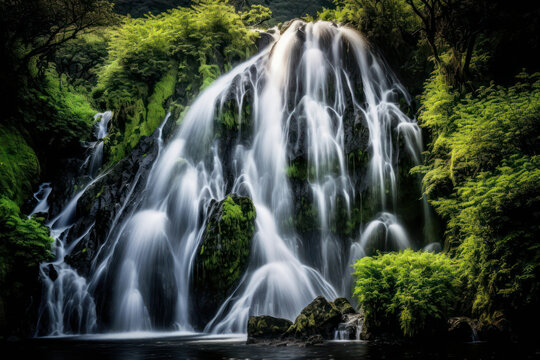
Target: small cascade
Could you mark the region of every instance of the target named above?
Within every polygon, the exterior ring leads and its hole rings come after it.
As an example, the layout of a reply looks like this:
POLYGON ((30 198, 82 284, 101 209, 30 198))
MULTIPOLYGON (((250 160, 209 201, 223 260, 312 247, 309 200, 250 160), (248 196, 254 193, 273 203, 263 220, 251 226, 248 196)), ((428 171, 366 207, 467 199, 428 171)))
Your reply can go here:
POLYGON ((480 342, 480 339, 478 335, 477 327, 475 326, 471 326, 471 340, 473 343, 476 342, 480 342))
POLYGON ((340 323, 334 333, 334 340, 342 341, 351 340, 361 340, 361 336, 363 325, 364 320, 363 315, 357 314, 348 314, 344 320, 346 320, 342 323, 340 323))
POLYGON ((91 144, 92 151, 89 160, 88 171, 88 175, 93 178, 101 168, 103 159, 103 152, 104 144, 103 140, 108 134, 108 125, 113 116, 113 112, 107 111, 108 112, 100 113, 96 114, 94 118, 96 122, 97 122, 95 126, 94 135, 97 141, 91 144))
MULTIPOLYGON (((165 147, 162 140, 163 124, 159 129, 158 154, 150 170, 144 190, 137 192, 133 184, 119 210, 122 215, 129 201, 137 202, 125 216, 117 214, 92 264, 89 276, 85 280, 63 261, 73 246, 67 240, 74 221, 77 202, 87 188, 105 175, 98 175, 102 160, 103 141, 112 112, 98 114, 97 141, 87 167, 92 180, 49 224, 54 235, 57 254, 55 262, 43 264, 41 269, 45 282, 45 304, 42 316, 50 334, 79 333, 101 330, 122 332, 164 330, 193 331, 197 326, 193 320, 191 284, 194 263, 203 240, 211 204, 230 194, 250 197, 255 207, 257 216, 248 269, 203 331, 216 333, 245 333, 249 315, 267 315, 292 319, 319 294, 329 299, 351 295, 351 263, 378 250, 400 250, 412 245, 396 213, 398 198, 398 158, 401 143, 413 162, 419 162, 423 142, 417 124, 400 110, 399 99, 410 99, 391 71, 372 51, 361 35, 351 29, 326 22, 306 23, 298 19, 266 49, 222 76, 202 92, 189 108, 173 136, 165 147), (342 235, 339 223, 352 222, 353 209, 361 208, 366 193, 373 214, 365 223, 357 224, 350 237, 342 235), (299 200, 309 205, 315 224, 308 234, 302 233, 294 221, 299 200), (354 173, 348 156, 354 152, 366 153, 366 164, 361 173, 354 173), (302 175, 294 186, 303 186, 301 196, 295 189, 288 170, 300 163, 302 175), (234 137, 219 122, 225 115, 236 120, 234 137), (362 128, 369 136, 360 148, 354 128, 362 128)), ((336 333, 336 339, 359 338, 363 321, 358 318, 348 318, 336 333)), ((137 184, 141 175, 137 172, 132 183, 137 184)))
POLYGON ((34 208, 29 215, 29 218, 38 213, 47 213, 48 215, 49 209, 48 198, 52 190, 51 183, 44 183, 40 185, 40 186, 37 192, 32 195, 37 202, 37 204, 34 208))
MULTIPOLYGON (((90 333, 96 330, 97 317, 94 301, 89 291, 87 280, 80 275, 63 260, 70 254, 77 244, 81 240, 92 230, 93 224, 78 238, 68 243, 69 233, 76 219, 76 209, 79 200, 90 187, 107 175, 105 173, 95 177, 101 166, 103 146, 102 140, 107 134, 107 127, 113 113, 109 111, 104 113, 97 113, 94 119, 100 121, 96 123, 95 135, 98 140, 92 147, 91 159, 88 174, 93 179, 69 201, 59 214, 47 223, 54 241, 54 261, 41 264, 40 269, 40 275, 44 285, 44 293, 38 321, 37 332, 43 327, 48 327, 47 334, 52 336, 68 334, 90 333)), ((31 214, 48 211, 47 199, 53 188, 48 184, 43 184, 34 196, 39 202, 31 214)))

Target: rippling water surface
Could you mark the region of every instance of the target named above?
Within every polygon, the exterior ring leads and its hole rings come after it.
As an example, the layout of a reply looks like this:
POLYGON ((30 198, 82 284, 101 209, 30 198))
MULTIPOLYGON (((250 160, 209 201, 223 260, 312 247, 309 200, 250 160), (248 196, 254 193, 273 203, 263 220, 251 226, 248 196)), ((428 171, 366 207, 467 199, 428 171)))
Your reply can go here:
POLYGON ((540 346, 506 345, 498 345, 483 343, 448 345, 434 344, 399 346, 380 345, 364 342, 330 342, 320 345, 308 347, 291 346, 283 347, 276 347, 261 345, 245 345, 245 336, 207 336, 183 334, 179 333, 173 336, 161 337, 158 333, 149 338, 147 333, 131 334, 128 338, 123 335, 106 335, 97 337, 47 338, 2 343, 2 359, 37 359, 41 360, 82 359, 110 360, 167 359, 444 359, 540 359, 540 346))

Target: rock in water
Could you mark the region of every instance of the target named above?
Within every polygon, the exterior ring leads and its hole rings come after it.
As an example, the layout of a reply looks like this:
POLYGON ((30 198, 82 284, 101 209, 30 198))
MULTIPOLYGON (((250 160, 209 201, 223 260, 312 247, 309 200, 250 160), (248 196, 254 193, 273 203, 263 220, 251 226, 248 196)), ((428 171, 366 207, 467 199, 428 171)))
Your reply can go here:
POLYGON ((195 312, 199 317, 198 325, 203 326, 213 317, 219 307, 235 288, 247 268, 255 226, 256 210, 250 198, 232 195, 219 202, 213 202, 209 214, 209 218, 203 240, 197 254, 195 261, 193 281, 193 288, 194 292, 193 301, 195 312))
POLYGON ((247 329, 248 335, 248 343, 253 343, 259 340, 275 339, 279 339, 289 328, 293 323, 289 320, 280 318, 276 318, 271 316, 250 316, 247 329))
POLYGON ((297 339, 307 339, 312 336, 319 335, 326 339, 333 339, 335 330, 342 321, 342 314, 337 307, 333 303, 329 302, 323 297, 319 296, 306 307, 302 311, 293 324, 285 333, 285 337, 293 337, 297 339))

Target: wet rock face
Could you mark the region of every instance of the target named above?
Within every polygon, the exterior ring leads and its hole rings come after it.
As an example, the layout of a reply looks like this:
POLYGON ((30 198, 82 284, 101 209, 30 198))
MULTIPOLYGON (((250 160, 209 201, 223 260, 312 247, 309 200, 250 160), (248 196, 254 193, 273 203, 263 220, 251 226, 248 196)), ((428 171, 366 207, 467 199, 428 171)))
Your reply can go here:
POLYGON ((252 316, 249 318, 247 331, 248 335, 248 342, 254 342, 260 339, 279 339, 289 328, 293 324, 290 320, 272 317, 273 316, 266 316, 252 316))
POLYGON ((192 300, 194 308, 194 314, 199 317, 198 322, 201 328, 210 321, 224 301, 234 290, 247 268, 251 251, 251 244, 255 229, 255 223, 256 213, 255 208, 250 198, 232 195, 219 202, 213 202, 209 211, 209 218, 204 236, 195 259, 192 286, 194 290, 192 300))
POLYGON ((158 151, 157 140, 157 133, 151 136, 143 138, 131 154, 116 164, 110 169, 105 171, 105 175, 88 189, 79 200, 77 204, 77 220, 69 233, 68 244, 82 236, 73 251, 65 260, 69 264, 85 277, 89 275, 91 264, 101 247, 107 239, 113 226, 122 223, 127 217, 139 204, 139 196, 128 196, 132 194, 139 194, 144 191, 147 179, 158 151))
POLYGON ((287 331, 284 336, 299 339, 306 339, 314 335, 320 335, 325 339, 333 339, 335 330, 342 321, 342 314, 339 310, 333 303, 329 302, 323 297, 319 296, 315 300, 302 310, 300 314, 296 319, 294 323, 287 331))

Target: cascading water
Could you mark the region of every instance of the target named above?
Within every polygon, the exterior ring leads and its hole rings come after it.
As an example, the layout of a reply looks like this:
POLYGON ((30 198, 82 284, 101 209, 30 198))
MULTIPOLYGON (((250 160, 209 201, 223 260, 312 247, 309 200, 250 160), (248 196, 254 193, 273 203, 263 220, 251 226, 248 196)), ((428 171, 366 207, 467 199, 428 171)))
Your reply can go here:
POLYGON ((37 204, 29 215, 30 218, 33 214, 44 213, 48 214, 49 210, 48 198, 52 191, 51 183, 44 183, 40 185, 40 186, 37 192, 32 195, 37 203, 37 204))
MULTIPOLYGON (((38 330, 41 323, 48 324, 48 335, 59 335, 67 333, 86 333, 94 331, 96 327, 96 317, 94 300, 89 293, 86 279, 82 277, 64 261, 81 239, 88 234, 94 225, 90 226, 83 235, 67 244, 70 229, 73 225, 76 215, 77 203, 86 190, 105 175, 103 174, 90 182, 69 201, 62 211, 47 224, 51 230, 51 235, 54 239, 55 261, 48 263, 43 263, 40 267, 40 273, 44 283, 44 299, 38 321, 38 330)), ((95 135, 97 142, 91 146, 92 151, 89 157, 90 163, 87 174, 93 178, 101 166, 103 153, 103 140, 107 135, 107 127, 113 113, 109 111, 96 114, 94 119, 100 121, 96 122, 95 135)), ((31 214, 48 211, 47 199, 52 190, 50 184, 46 183, 40 186, 40 190, 34 196, 39 201, 31 214)))
POLYGON ((95 129, 95 134, 96 142, 91 144, 91 155, 89 158, 89 164, 88 173, 91 177, 95 177, 102 165, 103 157, 103 152, 104 144, 103 139, 107 136, 108 132, 108 125, 113 115, 111 111, 96 114, 94 118, 97 123, 95 129), (96 119, 100 119, 99 123, 96 119))
MULTIPOLYGON (((307 23, 299 20, 294 22, 270 47, 218 79, 197 98, 186 114, 176 134, 164 148, 160 146, 158 156, 149 174, 146 188, 137 199, 138 206, 124 222, 115 217, 109 235, 95 258, 88 279, 81 278, 63 260, 66 245, 62 239, 69 230, 78 196, 50 224, 56 237, 57 260, 41 266, 46 290, 46 311, 52 334, 106 331, 134 331, 163 329, 194 330, 194 323, 190 311, 190 283, 194 261, 204 236, 210 204, 232 193, 252 198, 257 214, 250 263, 240 282, 206 326, 206 332, 244 333, 249 315, 270 315, 292 319, 319 294, 331 299, 349 294, 350 264, 375 247, 399 249, 411 246, 406 234, 393 212, 397 201, 397 160, 399 139, 417 163, 422 146, 419 128, 398 108, 397 97, 409 98, 399 83, 356 31, 325 22, 307 23), (288 174, 293 159, 305 159, 305 180, 317 221, 310 238, 301 236, 294 223, 296 198, 288 174), (335 228, 339 216, 350 218, 361 192, 372 194, 375 218, 358 232, 358 241, 341 238, 335 228), (368 129, 369 166, 360 182, 351 176, 347 157, 348 129, 358 125, 368 129), (246 132, 225 150, 214 123, 232 103, 240 132, 246 132)), ((109 115, 99 114, 104 122, 109 115)))

